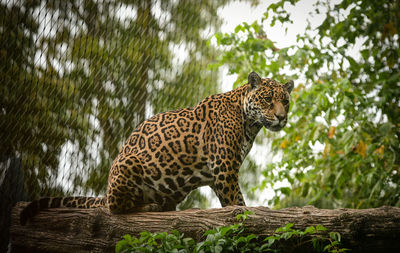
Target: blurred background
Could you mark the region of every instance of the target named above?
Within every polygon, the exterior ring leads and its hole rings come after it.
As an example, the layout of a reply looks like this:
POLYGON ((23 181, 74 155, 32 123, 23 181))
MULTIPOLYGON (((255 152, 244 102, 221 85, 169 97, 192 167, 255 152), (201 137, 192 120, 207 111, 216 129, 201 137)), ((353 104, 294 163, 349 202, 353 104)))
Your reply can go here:
MULTIPOLYGON (((399 170, 400 158, 400 100, 399 19, 400 7, 398 1, 312 1, 282 0, 278 1, 148 0, 72 0, 0 0, 0 218, 1 238, 7 238, 11 207, 18 201, 27 201, 43 196, 88 195, 100 196, 105 194, 109 167, 132 130, 145 119, 159 112, 193 106, 208 95, 227 91, 246 82, 248 73, 254 70, 263 76, 283 82, 293 78, 295 83, 288 126, 281 133, 260 132, 253 148, 241 168, 240 183, 248 205, 265 205, 274 208, 312 204, 324 208, 365 208, 386 205, 400 206, 399 170)), ((218 200, 207 186, 191 193, 178 209, 220 207, 218 200)), ((8 248, 5 241, 0 250, 8 248)))

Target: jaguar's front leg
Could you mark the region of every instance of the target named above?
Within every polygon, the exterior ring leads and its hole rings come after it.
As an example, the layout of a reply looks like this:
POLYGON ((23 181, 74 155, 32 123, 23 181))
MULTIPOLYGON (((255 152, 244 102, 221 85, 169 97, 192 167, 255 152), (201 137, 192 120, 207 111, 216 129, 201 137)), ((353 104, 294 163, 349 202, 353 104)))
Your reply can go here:
POLYGON ((222 206, 232 205, 236 205, 245 206, 245 202, 239 186, 238 179, 238 175, 234 170, 227 172, 218 171, 220 170, 220 168, 213 169, 219 173, 215 173, 215 181, 212 187, 214 191, 219 199, 222 206))

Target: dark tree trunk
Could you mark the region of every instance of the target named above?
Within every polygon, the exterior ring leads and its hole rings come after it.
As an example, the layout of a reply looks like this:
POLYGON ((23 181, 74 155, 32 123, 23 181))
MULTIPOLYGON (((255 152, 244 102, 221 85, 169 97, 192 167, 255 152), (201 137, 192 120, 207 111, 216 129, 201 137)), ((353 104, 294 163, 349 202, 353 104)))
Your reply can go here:
POLYGON ((12 215, 13 221, 11 229, 11 235, 13 252, 105 252, 113 252, 116 243, 125 234, 138 235, 141 231, 159 232, 177 229, 187 237, 191 237, 198 241, 202 239, 203 233, 213 227, 224 226, 235 223, 237 215, 247 210, 254 212, 245 222, 246 233, 252 233, 263 237, 273 234, 276 228, 281 227, 288 223, 294 223, 294 228, 303 229, 309 226, 323 225, 330 231, 335 231, 341 234, 344 247, 352 249, 352 252, 400 252, 400 208, 388 207, 361 210, 347 209, 338 209, 334 210, 318 209, 311 206, 300 208, 290 208, 279 210, 271 210, 265 207, 243 207, 233 206, 222 208, 205 210, 193 209, 182 211, 157 213, 153 212, 124 215, 111 215, 104 209, 71 209, 63 208, 44 210, 27 223, 26 227, 19 224, 19 213, 26 206, 27 202, 20 202, 14 207, 12 215))
POLYGON ((19 201, 28 200, 27 195, 24 190, 24 184, 22 168, 22 159, 14 157, 9 157, 0 154, 0 239, 0 252, 7 252, 9 244, 9 232, 11 224, 11 215, 12 207, 19 201))

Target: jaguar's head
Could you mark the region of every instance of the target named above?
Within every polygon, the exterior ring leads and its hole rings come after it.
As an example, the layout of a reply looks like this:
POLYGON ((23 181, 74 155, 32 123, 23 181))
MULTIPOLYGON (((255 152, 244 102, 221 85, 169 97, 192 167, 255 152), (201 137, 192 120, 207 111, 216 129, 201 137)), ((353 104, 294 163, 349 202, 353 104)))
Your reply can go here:
POLYGON ((244 101, 244 108, 247 118, 263 125, 268 129, 274 131, 279 131, 286 125, 287 119, 287 115, 289 110, 290 94, 294 86, 294 84, 292 80, 284 84, 282 84, 274 80, 266 78, 261 79, 257 73, 251 72, 248 77, 248 91, 244 101))

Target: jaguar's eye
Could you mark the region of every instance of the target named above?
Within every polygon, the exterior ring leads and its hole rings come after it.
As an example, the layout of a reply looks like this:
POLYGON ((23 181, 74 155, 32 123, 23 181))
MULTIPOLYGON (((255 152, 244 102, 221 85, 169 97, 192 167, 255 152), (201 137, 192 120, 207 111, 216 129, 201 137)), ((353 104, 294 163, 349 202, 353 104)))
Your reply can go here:
POLYGON ((273 102, 272 101, 272 97, 265 97, 265 101, 269 103, 273 102))
POLYGON ((287 105, 289 102, 289 100, 287 99, 285 99, 282 101, 283 105, 287 105))

